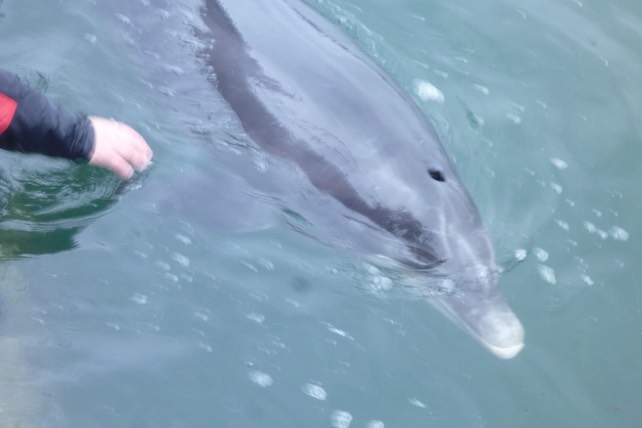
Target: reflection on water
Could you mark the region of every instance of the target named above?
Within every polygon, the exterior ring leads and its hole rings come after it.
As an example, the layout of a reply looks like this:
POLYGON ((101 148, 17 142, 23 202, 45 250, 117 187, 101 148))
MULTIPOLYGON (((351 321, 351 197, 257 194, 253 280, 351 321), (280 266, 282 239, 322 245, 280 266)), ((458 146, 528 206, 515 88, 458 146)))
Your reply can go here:
POLYGON ((47 254, 70 250, 76 247, 75 235, 97 218, 105 214, 118 198, 119 181, 109 173, 85 166, 73 166, 69 163, 53 161, 50 165, 45 159, 20 158, 21 155, 3 153, 0 180, 0 191, 3 209, 0 221, 0 249, 3 261, 30 255, 47 254))

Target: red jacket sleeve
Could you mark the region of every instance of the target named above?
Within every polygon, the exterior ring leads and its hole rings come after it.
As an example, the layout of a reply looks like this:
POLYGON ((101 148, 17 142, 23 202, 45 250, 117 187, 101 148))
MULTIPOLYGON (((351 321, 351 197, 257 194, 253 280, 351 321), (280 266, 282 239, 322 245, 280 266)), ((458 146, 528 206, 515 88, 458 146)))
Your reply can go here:
POLYGON ((39 153, 47 155, 72 159, 87 159, 93 146, 94 132, 90 121, 86 116, 72 115, 52 103, 44 96, 23 83, 11 74, 0 70, 0 148, 19 151, 39 153))
POLYGON ((7 129, 11 123, 15 114, 17 107, 17 102, 11 98, 7 96, 0 92, 0 135, 4 133, 7 129))

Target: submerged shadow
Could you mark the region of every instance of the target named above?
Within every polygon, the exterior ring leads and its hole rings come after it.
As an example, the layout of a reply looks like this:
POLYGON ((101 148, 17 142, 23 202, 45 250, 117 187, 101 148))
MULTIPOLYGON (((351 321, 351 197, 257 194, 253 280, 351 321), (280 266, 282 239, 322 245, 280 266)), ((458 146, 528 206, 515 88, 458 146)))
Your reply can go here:
MULTIPOLYGON (((84 165, 51 169, 51 163, 42 168, 43 161, 36 161, 39 165, 31 165, 32 160, 24 160, 16 167, 1 168, 7 164, 4 160, 0 166, 0 261, 12 260, 26 257, 67 251, 77 247, 76 235, 95 220, 105 214, 117 201, 120 194, 127 189, 122 182, 111 173, 84 165)), ((14 158, 21 155, 8 155, 14 158)))

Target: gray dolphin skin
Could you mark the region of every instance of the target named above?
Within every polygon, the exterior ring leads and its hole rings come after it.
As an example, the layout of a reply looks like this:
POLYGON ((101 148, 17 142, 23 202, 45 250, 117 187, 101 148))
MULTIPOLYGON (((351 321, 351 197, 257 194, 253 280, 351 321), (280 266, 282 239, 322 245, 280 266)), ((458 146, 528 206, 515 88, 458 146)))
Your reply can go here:
POLYGON ((499 358, 513 358, 524 347, 524 329, 496 287, 498 276, 492 245, 474 203, 461 183, 435 132, 417 105, 398 88, 387 75, 344 34, 310 7, 296 0, 206 0, 201 12, 205 27, 196 30, 206 46, 200 53, 204 72, 236 114, 247 135, 264 151, 293 165, 294 169, 319 192, 317 206, 308 207, 308 212, 319 211, 315 219, 327 222, 338 237, 338 245, 394 266, 409 277, 424 298, 499 358))

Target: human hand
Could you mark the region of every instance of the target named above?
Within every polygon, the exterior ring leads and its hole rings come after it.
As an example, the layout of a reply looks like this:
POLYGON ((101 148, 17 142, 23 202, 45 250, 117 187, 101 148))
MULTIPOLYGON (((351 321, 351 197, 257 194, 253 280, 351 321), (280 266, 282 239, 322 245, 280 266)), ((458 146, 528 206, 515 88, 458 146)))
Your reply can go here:
POLYGON ((89 116, 94 130, 94 144, 89 156, 89 164, 109 169, 124 179, 130 178, 136 170, 143 170, 149 163, 153 155, 152 150, 139 133, 129 126, 121 122, 96 116, 89 116))

